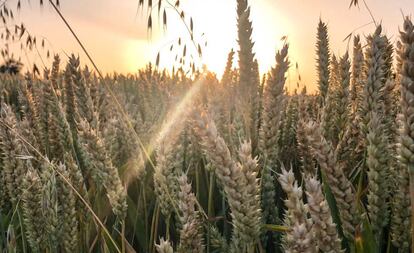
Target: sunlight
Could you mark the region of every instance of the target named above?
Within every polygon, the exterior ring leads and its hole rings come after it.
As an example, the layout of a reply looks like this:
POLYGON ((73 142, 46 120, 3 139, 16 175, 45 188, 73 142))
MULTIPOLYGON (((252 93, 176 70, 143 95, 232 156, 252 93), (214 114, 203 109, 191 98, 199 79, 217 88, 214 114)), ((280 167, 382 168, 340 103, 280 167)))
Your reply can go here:
POLYGON ((151 139, 147 152, 151 155, 156 148, 168 137, 177 133, 181 132, 186 122, 188 115, 191 111, 189 108, 193 108, 192 107, 194 100, 199 93, 204 82, 204 75, 195 81, 191 87, 186 93, 182 100, 168 113, 161 127, 159 132, 151 139))
MULTIPOLYGON (((237 43, 236 38, 237 32, 235 24, 236 13, 235 4, 229 1, 221 1, 217 0, 205 1, 187 1, 181 3, 182 8, 194 18, 194 26, 195 40, 203 45, 203 55, 202 59, 194 59, 199 67, 206 65, 209 70, 216 72, 220 77, 224 69, 226 63, 227 55, 232 48, 236 48, 237 43), (204 46, 204 42, 207 42, 207 47, 204 46), (214 12, 214 17, 210 14, 214 12)), ((172 42, 177 41, 180 36, 184 44, 188 45, 187 49, 189 54, 197 55, 197 50, 190 40, 188 32, 182 21, 175 17, 177 14, 171 11, 169 24, 165 36, 160 36, 160 39, 155 42, 157 50, 154 55, 160 50, 163 55, 160 66, 163 67, 171 66, 174 61, 175 54, 178 54, 175 49, 171 54, 168 50, 172 42)))
MULTIPOLYGON (((205 64, 209 70, 215 72, 220 78, 225 68, 228 54, 232 49, 238 50, 237 40, 236 15, 236 6, 235 2, 218 0, 202 1, 182 1, 182 6, 185 11, 195 17, 194 22, 195 38, 197 42, 202 42, 207 41, 207 47, 203 47, 203 55, 201 61, 195 61, 201 66, 205 64)), ((269 7, 265 0, 259 0, 252 5, 251 13, 254 27, 253 32, 253 39, 255 42, 254 50, 258 61, 261 74, 266 73, 274 64, 275 51, 283 45, 281 38, 289 35, 290 29, 289 23, 287 19, 284 15, 278 13, 276 7, 269 7)), ((189 44, 188 48, 189 52, 196 53, 195 48, 191 44, 187 30, 181 21, 175 17, 176 13, 171 12, 167 31, 163 36, 159 36, 164 32, 155 30, 156 34, 156 38, 153 44, 154 49, 152 58, 155 59, 157 52, 162 51, 160 67, 171 67, 176 51, 170 53, 169 50, 171 43, 181 37, 185 43, 189 44)), ((236 53, 234 61, 234 67, 237 66, 238 57, 236 53)))
POLYGON ((145 60, 152 56, 151 53, 151 47, 148 42, 147 40, 130 39, 130 40, 125 41, 125 45, 122 54, 125 66, 126 71, 131 73, 135 72, 140 68, 145 67, 145 65, 149 63, 145 60))

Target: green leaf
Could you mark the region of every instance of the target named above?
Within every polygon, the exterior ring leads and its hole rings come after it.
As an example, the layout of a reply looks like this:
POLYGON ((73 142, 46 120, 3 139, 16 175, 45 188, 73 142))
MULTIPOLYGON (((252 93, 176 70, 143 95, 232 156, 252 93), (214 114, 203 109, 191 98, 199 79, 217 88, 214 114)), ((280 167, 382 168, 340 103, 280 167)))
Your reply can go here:
MULTIPOLYGON (((325 197, 327 201, 331 211, 331 214, 333 221, 337 226, 338 233, 340 236, 340 238, 345 238, 342 228, 342 226, 335 198, 327 182, 326 181, 326 177, 322 171, 321 170, 321 175, 323 188, 324 194, 325 192, 325 197)), ((349 247, 346 240, 342 240, 342 243, 343 247, 349 247)))
POLYGON ((368 219, 364 219, 362 230, 362 235, 360 238, 356 238, 357 248, 357 252, 355 253, 375 253, 379 252, 377 244, 373 233, 370 225, 368 221, 368 219))
POLYGON ((127 200, 128 208, 128 212, 127 219, 129 219, 129 223, 134 225, 134 235, 137 240, 138 240, 140 246, 141 244, 145 250, 147 247, 147 243, 146 239, 147 237, 146 233, 145 224, 144 223, 145 219, 142 214, 137 214, 138 208, 137 206, 132 199, 128 196, 127 200))
POLYGON ((288 231, 289 228, 285 226, 270 224, 265 224, 264 227, 266 230, 275 232, 279 232, 283 233, 288 231))

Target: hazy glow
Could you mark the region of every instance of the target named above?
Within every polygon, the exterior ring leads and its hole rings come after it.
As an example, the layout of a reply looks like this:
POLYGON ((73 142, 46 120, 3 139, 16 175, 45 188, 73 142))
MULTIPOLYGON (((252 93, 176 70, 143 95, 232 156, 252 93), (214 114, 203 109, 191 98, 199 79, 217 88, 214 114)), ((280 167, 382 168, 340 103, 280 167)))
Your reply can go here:
MULTIPOLYGON (((252 12, 254 48, 262 74, 267 72, 274 63, 275 52, 282 46, 281 37, 286 35, 290 46, 289 57, 293 67, 289 70, 288 87, 295 88, 298 74, 294 67, 298 63, 303 82, 311 91, 316 89, 315 54, 315 34, 319 16, 328 23, 330 39, 331 51, 336 54, 343 54, 347 50, 348 42, 342 40, 356 28, 372 21, 364 7, 349 9, 349 0, 288 0, 250 0, 252 12)), ((161 67, 171 67, 175 54, 168 54, 170 43, 179 37, 188 38, 188 34, 177 15, 171 11, 168 16, 168 28, 166 32, 155 22, 153 36, 148 36, 146 29, 147 17, 142 13, 136 14, 138 0, 61 0, 61 10, 87 47, 103 72, 131 72, 143 67, 150 61, 154 62, 157 53, 161 51, 161 67)), ((186 12, 194 18, 195 35, 204 33, 208 43, 201 60, 211 70, 221 75, 225 65, 228 53, 233 47, 237 52, 236 5, 236 0, 182 0, 181 4, 186 12)), ((37 5, 37 1, 32 1, 31 5, 25 4, 19 17, 34 35, 47 37, 51 43, 54 52, 68 54, 72 52, 79 53, 86 65, 86 59, 69 33, 52 9, 46 6, 42 9, 37 5)), ((384 31, 395 40, 402 22, 401 10, 408 16, 410 10, 414 10, 414 2, 410 0, 366 0, 377 20, 383 24, 384 31)), ((365 36, 374 29, 372 24, 357 31, 365 36)), ((25 64, 35 61, 36 56, 22 57, 25 64)), ((10 6, 16 4, 18 0, 9 0, 10 6)), ((190 45, 187 50, 195 50, 190 45)), ((197 36, 195 40, 202 40, 197 36)))
POLYGON ((138 69, 142 64, 142 58, 149 59, 153 57, 151 50, 151 46, 148 41, 144 40, 130 39, 131 40, 126 40, 123 52, 121 52, 122 55, 124 60, 122 61, 125 65, 119 68, 122 70, 125 70, 132 73, 132 72, 136 72, 138 69))
POLYGON ((150 146, 149 150, 152 151, 152 149, 158 147, 161 142, 167 141, 166 137, 170 136, 172 132, 180 133, 185 124, 187 117, 191 110, 190 109, 193 105, 194 99, 199 93, 204 82, 204 77, 202 77, 195 81, 191 87, 186 93, 182 100, 174 107, 172 111, 168 113, 166 119, 163 123, 160 130, 153 140, 150 141, 150 146))
POLYGON ((172 139, 178 138, 178 134, 182 131, 189 114, 192 111, 188 109, 191 108, 195 99, 199 93, 204 82, 204 78, 203 76, 196 80, 195 80, 193 84, 182 99, 167 115, 158 132, 150 139, 149 144, 145 149, 145 155, 139 155, 139 159, 144 159, 138 163, 140 164, 144 164, 149 160, 155 149, 159 148, 162 143, 174 141, 172 139))

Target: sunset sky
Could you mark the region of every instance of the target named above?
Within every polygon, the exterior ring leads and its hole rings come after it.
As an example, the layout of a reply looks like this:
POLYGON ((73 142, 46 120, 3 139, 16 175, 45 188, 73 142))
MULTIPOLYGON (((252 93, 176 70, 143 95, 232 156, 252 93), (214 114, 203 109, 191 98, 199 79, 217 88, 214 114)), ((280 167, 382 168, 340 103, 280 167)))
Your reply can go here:
MULTIPOLYGON (((303 82, 312 92, 315 88, 316 73, 315 68, 315 45, 316 29, 319 17, 328 23, 331 46, 331 51, 336 54, 344 54, 347 49, 347 42, 343 39, 355 29, 372 21, 364 5, 348 9, 350 0, 250 0, 252 12, 254 48, 262 74, 267 72, 274 63, 275 51, 282 46, 281 37, 287 35, 290 46, 289 56, 292 63, 288 84, 291 88, 296 85, 297 73, 294 67, 297 61, 303 82)), ((107 74, 114 71, 124 73, 133 72, 144 66, 150 61, 154 62, 158 51, 162 51, 161 66, 170 66, 174 55, 168 53, 170 42, 180 37, 189 38, 177 15, 170 11, 168 17, 168 28, 166 32, 155 22, 153 35, 149 37, 146 29, 147 17, 142 11, 137 14, 138 0, 61 0, 61 10, 81 39, 101 70, 107 74)), ((236 9, 236 0, 186 0, 181 2, 182 8, 194 18, 195 34, 205 33, 208 45, 201 60, 209 69, 222 75, 228 52, 233 48, 237 50, 236 9)), ((39 7, 38 1, 31 1, 30 5, 23 0, 22 10, 16 19, 24 23, 33 35, 47 38, 53 51, 62 55, 74 52, 81 56, 82 62, 86 64, 87 60, 65 26, 50 6, 39 7)), ((395 41, 402 22, 402 13, 408 15, 414 12, 414 0, 366 0, 376 19, 383 24, 383 30, 395 41)), ((374 30, 374 24, 358 29, 358 33, 365 35, 374 30)), ((26 65, 28 61, 39 61, 33 54, 29 59, 21 58, 26 65)), ((17 0, 10 0, 9 5, 14 7, 17 0)))

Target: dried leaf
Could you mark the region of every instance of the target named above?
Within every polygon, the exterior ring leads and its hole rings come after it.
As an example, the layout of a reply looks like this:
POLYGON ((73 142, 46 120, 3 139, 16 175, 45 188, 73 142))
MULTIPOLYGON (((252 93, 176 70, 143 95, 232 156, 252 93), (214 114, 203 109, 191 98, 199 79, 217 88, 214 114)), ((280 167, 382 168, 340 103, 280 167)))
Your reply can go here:
POLYGON ((357 1, 359 0, 351 0, 351 2, 349 8, 353 7, 352 6, 352 5, 357 6, 359 2, 357 1))
POLYGON ((30 46, 28 45, 32 44, 32 39, 30 35, 29 35, 26 40, 26 46, 30 46))
POLYGON ((198 44, 198 53, 201 58, 202 55, 202 50, 200 44, 198 44))
POLYGON ((19 39, 21 39, 25 32, 26 31, 24 26, 22 22, 21 26, 20 30, 21 29, 19 37, 19 39))
MULTIPOLYGON (((160 12, 162 4, 162 0, 159 0, 158 3, 158 14, 159 16, 160 12)), ((165 10, 164 9, 164 11, 165 11, 165 10)))
POLYGON ((148 20, 147 28, 150 30, 152 29, 152 17, 150 13, 148 20))
POLYGON ((163 24, 166 29, 167 26, 167 16, 166 11, 164 8, 163 17, 163 24))
POLYGON ((160 58, 160 52, 158 52, 156 60, 156 66, 158 67, 159 66, 160 58))
POLYGON ((40 74, 38 67, 37 67, 35 63, 33 66, 33 73, 36 74, 40 74))

